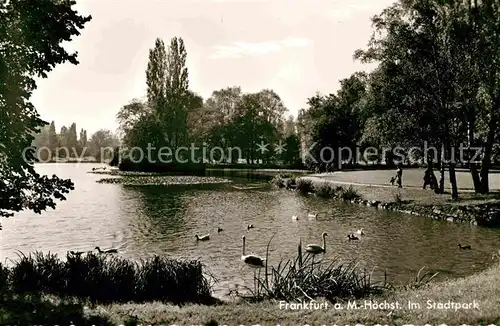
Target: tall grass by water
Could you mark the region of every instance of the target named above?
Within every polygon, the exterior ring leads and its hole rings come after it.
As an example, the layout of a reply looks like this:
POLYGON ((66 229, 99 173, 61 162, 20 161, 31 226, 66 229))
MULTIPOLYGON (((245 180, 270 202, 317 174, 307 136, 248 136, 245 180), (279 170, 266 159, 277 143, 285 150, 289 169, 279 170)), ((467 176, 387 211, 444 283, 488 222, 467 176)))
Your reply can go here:
POLYGON ((347 188, 340 185, 336 185, 326 182, 316 182, 316 183, 309 179, 300 178, 297 182, 297 189, 300 193, 305 195, 307 194, 314 193, 316 196, 324 198, 333 198, 340 199, 345 201, 349 201, 359 199, 362 197, 352 186, 347 187, 347 188))
POLYGON ((298 191, 302 194, 306 194, 314 192, 314 188, 312 180, 309 179, 299 178, 296 183, 297 183, 297 191, 298 191))
POLYGON ((360 268, 356 262, 346 262, 341 260, 325 261, 308 253, 303 254, 301 242, 299 244, 295 258, 281 260, 277 266, 269 266, 269 243, 266 255, 266 264, 262 271, 257 271, 254 275, 254 284, 253 289, 248 289, 251 294, 241 296, 252 301, 270 300, 299 301, 314 300, 320 298, 333 302, 349 298, 360 298, 375 294, 380 294, 389 287, 387 282, 373 282, 369 272, 360 268))
POLYGON ((12 267, 0 266, 0 286, 5 290, 18 294, 42 293, 55 295, 61 297, 74 297, 100 303, 115 302, 136 302, 159 301, 181 304, 186 303, 202 303, 206 304, 212 302, 210 283, 204 274, 201 262, 197 261, 179 261, 157 256, 149 259, 144 259, 136 262, 117 257, 88 253, 81 256, 73 256, 68 254, 65 261, 50 253, 46 254, 36 252, 27 256, 22 254, 12 267))

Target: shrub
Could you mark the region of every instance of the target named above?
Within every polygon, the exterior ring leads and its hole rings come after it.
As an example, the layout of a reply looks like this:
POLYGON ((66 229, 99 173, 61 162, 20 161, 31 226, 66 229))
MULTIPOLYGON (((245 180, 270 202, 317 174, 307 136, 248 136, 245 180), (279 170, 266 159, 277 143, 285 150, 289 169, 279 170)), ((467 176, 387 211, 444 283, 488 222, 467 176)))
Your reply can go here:
POLYGON ((402 201, 402 197, 400 193, 398 192, 393 194, 394 202, 397 203, 401 203, 402 201))
MULTIPOLYGON (((283 260, 275 267, 266 265, 264 276, 259 274, 254 276, 254 289, 250 289, 251 295, 245 298, 257 301, 271 299, 288 301, 309 300, 320 298, 324 298, 331 302, 346 298, 359 298, 382 293, 386 286, 385 281, 380 283, 372 283, 370 273, 360 270, 355 262, 345 263, 339 260, 331 261, 314 261, 314 256, 307 254, 303 260, 301 244, 298 244, 298 255, 293 259, 283 260)), ((268 261, 269 249, 266 255, 266 261, 268 261)))
POLYGON ((282 188, 286 186, 285 181, 286 181, 282 176, 278 174, 270 181, 271 184, 279 188, 282 188))
POLYGON ((37 252, 32 255, 21 257, 10 270, 10 287, 16 293, 42 293, 52 294, 63 297, 70 296, 89 300, 95 302, 126 302, 133 301, 137 302, 156 301, 179 303, 193 302, 200 303, 207 303, 211 301, 210 286, 202 271, 202 264, 198 261, 180 261, 156 256, 150 259, 134 262, 114 256, 108 256, 91 253, 78 257, 68 255, 66 261, 59 260, 56 255, 50 254, 46 255, 37 252))
POLYGON ((358 199, 362 198, 361 197, 361 195, 351 186, 348 187, 350 188, 344 189, 340 192, 340 198, 347 201, 358 199))
POLYGON ((10 273, 8 268, 4 266, 0 263, 0 295, 8 289, 9 281, 9 277, 10 273))
POLYGON ((335 188, 334 190, 333 186, 328 183, 323 183, 318 186, 316 186, 314 187, 316 195, 320 197, 326 198, 330 198, 334 197, 335 193, 335 188))
POLYGON ((425 267, 422 267, 417 274, 414 279, 411 279, 407 284, 402 286, 403 289, 417 289, 427 285, 439 274, 438 272, 432 273, 428 271, 424 272, 426 273, 421 274, 425 267))
POLYGON ((301 178, 297 180, 297 190, 302 194, 307 194, 313 192, 314 190, 313 184, 311 180, 309 179, 307 179, 301 178))

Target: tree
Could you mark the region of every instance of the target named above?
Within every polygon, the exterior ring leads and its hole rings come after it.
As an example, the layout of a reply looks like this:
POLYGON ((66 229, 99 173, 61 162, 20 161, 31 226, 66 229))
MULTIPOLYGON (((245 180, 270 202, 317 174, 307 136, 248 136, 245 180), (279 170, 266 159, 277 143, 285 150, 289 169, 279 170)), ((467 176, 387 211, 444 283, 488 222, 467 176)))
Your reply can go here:
POLYGON ((57 153, 58 158, 62 157, 64 158, 70 155, 70 150, 68 147, 68 131, 67 127, 63 126, 62 126, 60 131, 59 138, 59 143, 60 147, 57 153))
POLYGON ((78 142, 81 152, 84 155, 82 156, 86 156, 87 152, 86 149, 88 141, 87 138, 87 131, 82 128, 80 132, 80 134, 78 142))
POLYGON ((486 93, 484 107, 481 118, 486 126, 486 130, 485 137, 482 142, 484 148, 480 174, 480 188, 478 192, 483 193, 489 193, 489 172, 495 139, 499 132, 500 128, 500 82, 498 78, 500 71, 500 5, 498 1, 490 0, 483 0, 478 4, 476 0, 473 7, 469 2, 469 11, 472 15, 472 21, 475 39, 478 51, 470 55, 477 61, 475 67, 480 69, 474 70, 480 78, 480 88, 478 93, 482 92, 486 93))
POLYGON ((56 130, 55 123, 56 122, 52 121, 49 128, 49 133, 48 138, 49 136, 49 141, 48 145, 50 149, 51 154, 51 158, 55 156, 56 150, 59 146, 59 139, 56 130))
MULTIPOLYGON (((36 134, 34 139, 31 145, 38 149, 44 148, 48 148, 49 140, 49 129, 50 129, 49 125, 45 125, 40 132, 41 133, 36 134)), ((36 156, 37 160, 44 162, 46 162, 50 160, 49 153, 46 149, 38 151, 36 156)))
POLYGON ((304 110, 299 113, 299 132, 304 143, 308 147, 315 143, 317 144, 312 148, 312 155, 324 168, 324 164, 342 164, 343 160, 352 162, 357 145, 361 138, 361 132, 363 128, 364 122, 363 114, 365 105, 366 87, 366 76, 361 73, 356 73, 348 78, 340 81, 341 87, 336 94, 331 94, 324 96, 319 94, 308 99, 308 109, 304 110), (339 150, 344 147, 351 149, 350 154, 339 150))
POLYGON ((117 119, 119 126, 119 130, 125 145, 130 147, 137 146, 140 142, 138 138, 141 134, 138 131, 137 127, 140 122, 153 116, 153 112, 147 103, 138 99, 134 99, 128 104, 123 106, 119 111, 117 115, 117 119))
POLYGON ((294 118, 293 115, 289 115, 289 116, 285 122, 284 125, 283 131, 283 135, 286 137, 288 137, 292 135, 296 135, 296 123, 294 118))
POLYGON ((189 93, 188 72, 186 65, 187 52, 184 45, 183 38, 172 38, 167 56, 166 77, 166 83, 165 87, 166 93, 166 101, 167 105, 170 109, 171 119, 173 123, 172 138, 174 148, 186 145, 188 136, 187 129, 188 113, 190 102, 192 98, 190 91, 189 93))
POLYGON ((57 65, 68 61, 73 64, 77 64, 77 53, 69 53, 60 45, 64 41, 70 41, 72 36, 79 35, 79 30, 92 18, 78 15, 72 8, 74 1, 53 1, 49 0, 29 1, 14 0, 0 2, 0 119, 1 123, 0 128, 0 216, 12 216, 14 212, 26 209, 39 213, 49 207, 55 208, 55 199, 64 200, 66 193, 73 189, 73 183, 69 180, 62 180, 54 175, 50 178, 37 173, 33 166, 35 148, 23 151, 30 147, 36 133, 46 124, 39 116, 35 108, 29 101, 33 91, 36 87, 35 76, 46 78, 48 72, 57 65))
POLYGON ((185 145, 188 136, 187 132, 188 114, 189 105, 192 97, 188 89, 188 73, 186 65, 186 61, 187 53, 182 39, 174 37, 171 42, 167 52, 164 42, 160 39, 156 39, 154 48, 150 49, 148 67, 147 65, 146 76, 148 105, 153 111, 156 118, 163 129, 162 135, 157 135, 154 138, 174 148, 185 145))
POLYGON ((237 110, 242 100, 242 92, 241 87, 234 86, 218 90, 213 92, 210 98, 205 101, 201 118, 205 121, 199 131, 202 140, 215 146, 219 146, 228 148, 233 146, 237 146, 236 141, 236 134, 234 122, 236 118, 237 110))
POLYGON ((76 155, 80 152, 77 135, 76 124, 77 123, 72 123, 67 133, 67 146, 70 152, 70 157, 74 157, 76 155))
POLYGON ((110 159, 113 151, 118 145, 117 137, 109 130, 105 129, 101 129, 92 134, 89 143, 89 148, 91 155, 99 161, 104 161, 102 160, 110 159))
MULTIPOLYGON (((460 134, 458 126, 459 116, 456 104, 457 84, 452 54, 452 41, 446 27, 449 10, 444 5, 433 0, 416 1, 412 0, 398 2, 373 19, 375 30, 368 50, 356 52, 356 57, 361 58, 366 61, 378 61, 384 64, 384 69, 390 69, 390 73, 397 76, 397 80, 404 88, 399 87, 397 95, 402 103, 396 107, 400 114, 416 122, 412 137, 416 136, 425 137, 426 130, 432 130, 444 147, 443 157, 451 158, 451 153, 458 143, 460 134)), ((455 172, 455 163, 451 159, 448 164, 450 181, 452 188, 452 199, 458 199, 458 193, 455 172)), ((442 168, 442 179, 444 183, 444 168, 442 168)))

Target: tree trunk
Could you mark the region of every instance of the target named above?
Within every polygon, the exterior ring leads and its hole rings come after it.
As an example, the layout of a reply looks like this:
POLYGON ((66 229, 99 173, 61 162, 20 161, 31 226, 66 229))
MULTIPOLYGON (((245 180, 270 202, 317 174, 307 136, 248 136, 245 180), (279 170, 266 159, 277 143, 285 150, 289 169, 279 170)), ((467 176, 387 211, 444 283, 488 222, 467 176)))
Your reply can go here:
POLYGON ((450 162, 449 165, 449 175, 452 192, 452 199, 454 200, 458 200, 458 190, 456 177, 455 164, 454 162, 450 162))
POLYGON ((491 155, 493 148, 493 143, 495 139, 495 133, 497 125, 497 121, 492 117, 488 126, 488 135, 486 139, 486 144, 484 148, 484 154, 483 159, 481 163, 481 172, 479 173, 481 178, 481 193, 486 194, 490 191, 489 180, 488 175, 490 171, 491 161, 491 155))
POLYGON ((470 170, 473 182, 475 193, 480 193, 481 191, 481 181, 479 175, 476 164, 470 163, 470 170))
POLYGON ((442 159, 441 158, 440 169, 440 174, 439 187, 434 191, 439 194, 443 194, 444 192, 445 174, 445 165, 442 159))
POLYGON ((468 143, 468 147, 467 151, 469 168, 470 170, 475 192, 480 194, 481 190, 481 183, 478 172, 477 167, 475 162, 472 162, 472 158, 475 154, 470 148, 475 145, 474 132, 475 116, 471 116, 468 123, 468 143))

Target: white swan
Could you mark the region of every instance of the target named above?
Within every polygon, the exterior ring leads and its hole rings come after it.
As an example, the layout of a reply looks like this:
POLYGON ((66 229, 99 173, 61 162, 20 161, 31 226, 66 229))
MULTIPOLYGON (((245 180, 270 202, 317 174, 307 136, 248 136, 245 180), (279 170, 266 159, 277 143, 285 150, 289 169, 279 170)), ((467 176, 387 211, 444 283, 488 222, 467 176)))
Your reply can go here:
POLYGON ((307 216, 310 220, 315 219, 317 219, 319 214, 320 213, 315 212, 317 213, 310 213, 310 210, 307 210, 308 214, 307 216))
POLYGON ((264 267, 264 261, 266 260, 256 255, 245 255, 245 240, 246 240, 245 236, 242 236, 242 241, 243 243, 241 260, 251 267, 257 267, 255 268, 264 267))
POLYGON ((210 239, 210 235, 208 234, 201 236, 200 236, 197 234, 195 234, 196 240, 199 241, 206 241, 210 239))
POLYGON ((99 248, 101 247, 96 246, 95 249, 96 251, 97 249, 100 254, 106 253, 104 254, 113 253, 118 253, 118 250, 117 249, 113 249, 105 250, 104 251, 99 248))
POLYGON ((305 250, 310 253, 313 254, 325 253, 326 251, 326 239, 327 233, 325 232, 324 231, 322 235, 323 241, 323 247, 320 246, 316 244, 310 244, 306 246, 305 250))
POLYGON ((358 229, 356 232, 356 234, 360 235, 364 235, 363 229, 361 228, 362 229, 358 229))
POLYGON ((312 214, 314 213, 308 213, 308 218, 312 218, 316 219, 318 217, 318 213, 312 214))

